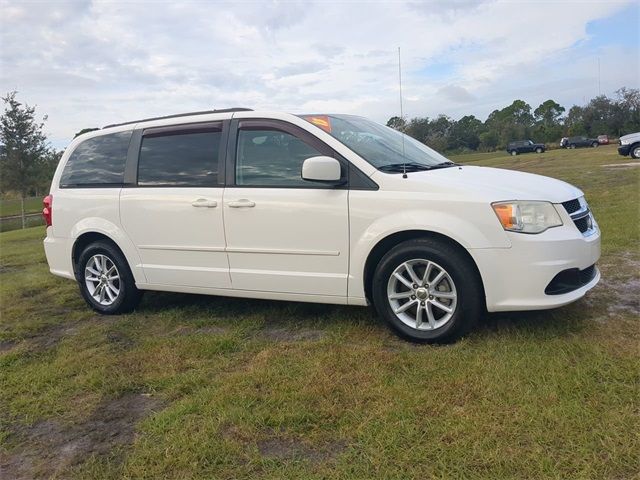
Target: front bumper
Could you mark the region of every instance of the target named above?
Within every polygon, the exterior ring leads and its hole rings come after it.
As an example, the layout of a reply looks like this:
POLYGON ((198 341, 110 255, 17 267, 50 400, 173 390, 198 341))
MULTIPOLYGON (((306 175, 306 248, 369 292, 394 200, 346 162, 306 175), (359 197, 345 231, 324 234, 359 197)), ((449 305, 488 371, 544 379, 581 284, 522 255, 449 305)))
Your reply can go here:
POLYGON ((566 222, 563 226, 550 229, 540 235, 527 235, 515 233, 508 233, 512 244, 511 248, 501 249, 473 249, 469 251, 476 262, 483 280, 488 312, 547 309, 566 305, 579 299, 598 283, 601 275, 596 266, 590 280, 574 289, 565 293, 546 294, 545 290, 559 273, 568 270, 577 269, 581 272, 596 264, 600 256, 600 231, 596 229, 594 233, 586 237, 581 234, 572 222, 566 222))
POLYGON ((617 150, 618 150, 618 153, 623 156, 628 156, 630 152, 631 147, 630 143, 629 145, 620 145, 617 150))

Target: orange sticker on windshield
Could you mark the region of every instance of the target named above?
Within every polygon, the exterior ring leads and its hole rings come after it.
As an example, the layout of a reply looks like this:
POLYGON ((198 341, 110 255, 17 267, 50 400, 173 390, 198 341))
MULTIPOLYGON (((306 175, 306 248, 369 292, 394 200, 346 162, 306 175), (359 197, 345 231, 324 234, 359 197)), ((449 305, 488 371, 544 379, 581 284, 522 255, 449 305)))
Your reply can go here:
POLYGON ((304 118, 311 123, 317 126, 327 132, 331 134, 331 125, 329 117, 325 115, 321 116, 305 116, 304 118))

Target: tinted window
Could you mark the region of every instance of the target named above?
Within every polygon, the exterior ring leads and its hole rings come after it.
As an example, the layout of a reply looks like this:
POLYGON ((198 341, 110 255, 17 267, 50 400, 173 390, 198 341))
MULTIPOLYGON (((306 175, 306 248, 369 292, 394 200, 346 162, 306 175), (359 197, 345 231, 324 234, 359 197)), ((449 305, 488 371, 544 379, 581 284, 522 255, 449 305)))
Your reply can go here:
POLYGON ((322 154, 293 135, 274 129, 240 129, 238 133, 236 171, 236 184, 241 185, 266 186, 311 186, 311 184, 301 178, 301 172, 303 160, 322 154))
POLYGON ((202 131, 188 131, 148 136, 143 137, 138 164, 138 185, 145 186, 183 186, 204 187, 218 186, 218 161, 221 136, 221 130, 208 128, 202 131))
POLYGON ((82 142, 72 153, 63 171, 60 183, 60 187, 79 186, 104 185, 113 184, 118 185, 123 183, 124 171, 129 143, 132 132, 128 131, 95 137, 82 142))

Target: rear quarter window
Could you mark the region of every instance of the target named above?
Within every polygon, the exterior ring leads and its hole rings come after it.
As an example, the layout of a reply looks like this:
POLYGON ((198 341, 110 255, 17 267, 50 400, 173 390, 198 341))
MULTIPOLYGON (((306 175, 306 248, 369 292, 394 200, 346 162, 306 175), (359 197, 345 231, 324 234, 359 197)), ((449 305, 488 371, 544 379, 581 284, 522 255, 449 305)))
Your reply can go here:
POLYGON ((125 131, 91 138, 78 145, 69 158, 64 168, 60 182, 60 188, 103 186, 115 186, 122 185, 124 178, 124 172, 128 149, 132 131, 125 131))

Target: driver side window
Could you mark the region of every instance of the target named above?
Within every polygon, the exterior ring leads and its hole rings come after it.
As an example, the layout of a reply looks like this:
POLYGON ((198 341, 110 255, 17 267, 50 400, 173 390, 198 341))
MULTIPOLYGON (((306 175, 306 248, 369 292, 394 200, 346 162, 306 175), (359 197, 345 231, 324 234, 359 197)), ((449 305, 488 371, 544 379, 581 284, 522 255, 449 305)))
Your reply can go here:
POLYGON ((258 129, 250 128, 242 128, 238 130, 236 166, 235 179, 237 185, 260 187, 308 187, 309 183, 301 178, 302 163, 308 158, 322 154, 295 136, 280 130, 262 127, 258 129))

